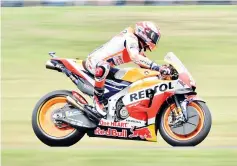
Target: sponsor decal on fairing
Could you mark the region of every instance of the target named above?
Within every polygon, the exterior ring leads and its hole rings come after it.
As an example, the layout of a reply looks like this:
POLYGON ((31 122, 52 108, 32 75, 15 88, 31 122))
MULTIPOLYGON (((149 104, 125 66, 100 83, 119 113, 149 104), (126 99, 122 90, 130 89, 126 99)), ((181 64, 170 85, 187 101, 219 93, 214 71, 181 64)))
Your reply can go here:
POLYGON ((166 91, 170 91, 175 89, 175 88, 174 84, 178 83, 175 81, 171 81, 173 82, 163 82, 157 85, 150 88, 146 88, 135 92, 130 93, 124 97, 124 100, 123 100, 125 104, 126 105, 146 99, 150 99, 150 98, 153 94, 155 95, 160 94, 166 91))
POLYGON ((94 130, 94 134, 96 135, 105 136, 117 137, 122 138, 127 138, 128 134, 127 135, 127 130, 125 129, 121 129, 123 130, 119 131, 116 129, 110 128, 104 129, 100 129, 102 128, 98 127, 94 130))
POLYGON ((147 127, 141 128, 135 129, 137 128, 132 127, 134 128, 131 128, 130 130, 132 134, 129 135, 129 138, 138 137, 140 137, 142 139, 152 138, 151 132, 150 131, 147 127))
POLYGON ((99 126, 106 126, 115 127, 124 128, 128 128, 128 123, 126 122, 115 122, 102 120, 99 122, 99 126))
POLYGON ((128 118, 122 121, 116 122, 104 119, 103 119, 99 122, 99 126, 104 127, 111 127, 122 128, 126 128, 128 129, 132 127, 132 126, 143 127, 145 126, 146 121, 140 120, 135 119, 131 117, 128 117, 128 118))

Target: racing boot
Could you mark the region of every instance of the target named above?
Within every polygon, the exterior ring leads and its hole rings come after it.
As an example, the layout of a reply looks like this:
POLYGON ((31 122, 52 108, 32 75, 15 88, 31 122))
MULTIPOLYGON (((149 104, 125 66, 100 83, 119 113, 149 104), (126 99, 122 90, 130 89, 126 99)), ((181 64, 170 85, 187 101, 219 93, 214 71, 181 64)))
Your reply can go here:
POLYGON ((104 89, 105 81, 110 69, 110 66, 108 62, 106 62, 102 61, 98 63, 96 69, 94 77, 95 76, 94 94, 94 107, 92 108, 88 111, 94 121, 99 122, 106 114, 106 112, 104 110, 104 89))
POLYGON ((94 107, 87 105, 85 106, 85 110, 86 109, 90 119, 95 122, 98 123, 99 123, 99 122, 102 118, 106 116, 106 112, 104 110, 104 105, 103 103, 104 99, 103 97, 104 93, 104 89, 96 88, 95 86, 93 101, 94 99, 94 107))

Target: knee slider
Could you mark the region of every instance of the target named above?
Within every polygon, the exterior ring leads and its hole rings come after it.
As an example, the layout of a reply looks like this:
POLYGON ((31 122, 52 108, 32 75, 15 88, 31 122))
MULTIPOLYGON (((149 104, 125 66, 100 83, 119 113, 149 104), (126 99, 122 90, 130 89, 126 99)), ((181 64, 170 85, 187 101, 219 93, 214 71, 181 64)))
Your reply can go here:
POLYGON ((110 69, 110 65, 106 62, 101 62, 97 64, 96 69, 95 76, 97 79, 102 80, 106 78, 108 74, 110 69))
POLYGON ((95 73, 95 77, 99 77, 98 78, 103 76, 105 72, 105 69, 102 67, 97 67, 95 73))

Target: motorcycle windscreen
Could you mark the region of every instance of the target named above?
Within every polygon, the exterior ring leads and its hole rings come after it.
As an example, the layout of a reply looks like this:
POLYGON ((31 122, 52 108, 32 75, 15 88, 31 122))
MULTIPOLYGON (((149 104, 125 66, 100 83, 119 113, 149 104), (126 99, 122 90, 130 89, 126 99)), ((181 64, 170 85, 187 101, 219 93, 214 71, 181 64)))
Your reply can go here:
POLYGON ((177 70, 179 74, 184 73, 186 73, 188 76, 190 80, 190 83, 193 85, 195 85, 195 82, 192 76, 184 65, 173 52, 169 52, 169 54, 168 52, 164 58, 164 61, 170 64, 177 70))

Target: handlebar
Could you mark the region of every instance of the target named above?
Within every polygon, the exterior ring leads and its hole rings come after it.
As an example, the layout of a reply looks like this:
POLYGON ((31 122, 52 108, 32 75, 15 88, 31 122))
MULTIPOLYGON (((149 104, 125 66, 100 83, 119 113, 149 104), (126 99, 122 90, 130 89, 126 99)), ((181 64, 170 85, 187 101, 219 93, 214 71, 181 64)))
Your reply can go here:
POLYGON ((174 80, 178 79, 179 75, 178 71, 170 64, 169 66, 168 66, 171 71, 171 72, 170 76, 172 80, 174 80))
POLYGON ((164 80, 174 80, 178 79, 179 75, 178 71, 170 64, 166 66, 170 69, 171 73, 168 75, 167 75, 160 73, 159 74, 158 78, 164 80))

